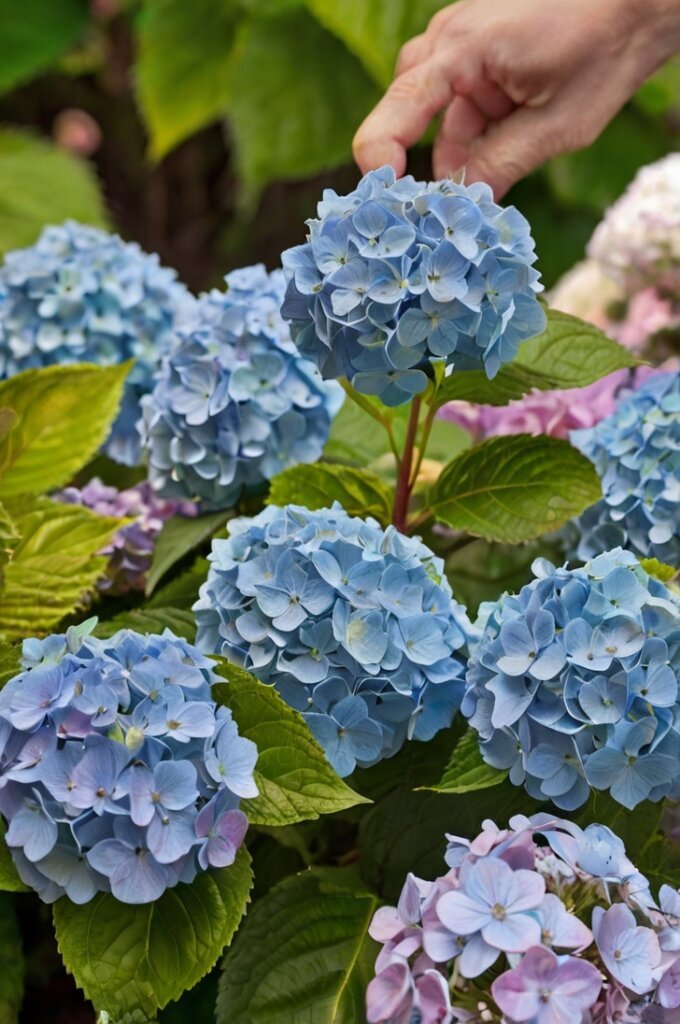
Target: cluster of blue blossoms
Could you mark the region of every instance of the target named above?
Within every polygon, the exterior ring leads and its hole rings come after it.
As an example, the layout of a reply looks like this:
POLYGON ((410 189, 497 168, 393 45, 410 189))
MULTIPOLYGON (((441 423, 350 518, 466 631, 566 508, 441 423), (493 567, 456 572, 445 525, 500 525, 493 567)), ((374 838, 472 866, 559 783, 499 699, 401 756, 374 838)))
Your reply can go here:
POLYGON ((620 403, 612 414, 594 427, 571 432, 570 439, 594 464, 602 481, 603 498, 581 515, 575 524, 578 535, 577 557, 585 559, 616 546, 627 547, 643 557, 653 557, 675 566, 680 560, 680 418, 680 371, 652 376, 644 385, 620 403))
POLYGON ((154 372, 171 345, 175 326, 192 315, 195 300, 183 285, 178 282, 174 271, 160 266, 157 256, 145 254, 136 243, 125 243, 117 236, 70 221, 60 226, 46 227, 35 246, 9 253, 0 269, 0 378, 7 378, 29 368, 85 362, 111 366, 134 357, 121 409, 106 446, 107 454, 126 465, 139 462, 140 446, 136 424, 140 417, 139 398, 150 390, 154 372))
POLYGON ((257 795, 253 772, 258 750, 251 741, 240 736, 229 710, 211 700, 212 663, 195 648, 167 631, 161 637, 122 631, 105 641, 87 635, 92 622, 44 640, 26 640, 23 649, 23 670, 0 693, 0 811, 8 822, 6 839, 21 879, 49 903, 66 894, 74 903, 86 903, 99 891, 109 892, 125 903, 148 903, 179 882, 191 882, 199 871, 231 865, 247 831, 247 818, 239 808, 239 798, 257 795))
POLYGON ((680 797, 678 674, 680 670, 680 602, 663 584, 646 573, 631 553, 615 549, 576 569, 557 568, 540 559, 533 564, 535 578, 516 595, 506 596, 486 611, 488 616, 482 638, 469 661, 462 710, 479 734, 483 758, 496 768, 509 770, 512 783, 525 786, 531 797, 548 800, 569 811, 586 801, 590 788, 607 791, 629 809, 643 800, 680 797))
POLYGON ((303 354, 314 360, 325 378, 346 377, 360 393, 379 396, 388 406, 402 404, 425 389, 434 359, 456 369, 483 369, 493 378, 501 366, 514 358, 521 341, 543 331, 546 319, 535 293, 541 290, 529 224, 516 209, 497 206, 487 185, 480 183, 466 187, 449 180, 426 184, 407 177, 397 180, 391 167, 368 173, 347 197, 326 189, 318 206, 318 219, 309 220, 309 242, 283 252, 282 263, 290 279, 282 314, 291 321, 293 338, 303 354))
POLYGON ((279 313, 285 286, 281 270, 268 275, 261 265, 228 274, 226 293, 214 291, 200 300, 196 321, 191 328, 181 332, 178 346, 164 362, 152 393, 143 400, 143 421, 140 426, 149 464, 149 477, 155 490, 168 498, 199 498, 205 508, 231 507, 245 489, 258 486, 292 464, 314 462, 321 456, 333 417, 343 398, 339 385, 323 383, 314 365, 300 356, 279 313))
POLYGON ((396 753, 407 738, 426 740, 450 724, 462 698, 464 661, 460 653, 472 629, 463 609, 454 600, 440 560, 417 539, 403 536, 390 526, 385 531, 372 519, 351 518, 337 503, 333 508, 313 512, 297 506, 267 507, 254 518, 231 521, 229 539, 214 541, 209 574, 194 608, 198 627, 197 644, 203 652, 222 653, 274 686, 287 702, 302 713, 336 771, 343 776, 396 753))

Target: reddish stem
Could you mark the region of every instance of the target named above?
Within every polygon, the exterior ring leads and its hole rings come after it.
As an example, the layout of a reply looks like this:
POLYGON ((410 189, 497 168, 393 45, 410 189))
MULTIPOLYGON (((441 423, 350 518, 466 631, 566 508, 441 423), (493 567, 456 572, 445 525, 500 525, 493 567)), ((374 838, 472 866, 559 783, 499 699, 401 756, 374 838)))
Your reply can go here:
POLYGON ((397 479, 392 518, 393 523, 400 532, 406 532, 407 516, 412 487, 410 480, 414 446, 418 427, 421 402, 419 398, 415 398, 411 407, 405 442, 397 479))

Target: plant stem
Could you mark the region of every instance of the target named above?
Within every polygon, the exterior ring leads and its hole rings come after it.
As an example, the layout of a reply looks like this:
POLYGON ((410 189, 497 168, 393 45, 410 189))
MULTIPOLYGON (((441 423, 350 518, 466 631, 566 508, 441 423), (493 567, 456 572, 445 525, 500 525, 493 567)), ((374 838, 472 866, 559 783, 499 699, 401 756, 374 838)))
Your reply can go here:
POLYGON ((413 450, 418 427, 421 402, 420 398, 414 398, 411 408, 404 447, 398 472, 392 518, 393 523, 400 532, 406 532, 408 507, 412 489, 411 480, 411 472, 413 461, 413 450))
POLYGON ((423 460, 426 454, 427 446, 436 415, 438 409, 434 406, 430 406, 423 424, 419 441, 418 456, 411 477, 410 485, 411 489, 415 484, 422 465, 423 460))
POLYGON ((346 378, 340 378, 339 382, 349 399, 357 405, 383 427, 387 435, 390 447, 395 459, 397 470, 399 473, 401 462, 401 458, 393 431, 392 424, 389 418, 381 414, 377 408, 366 398, 360 394, 354 389, 346 378))

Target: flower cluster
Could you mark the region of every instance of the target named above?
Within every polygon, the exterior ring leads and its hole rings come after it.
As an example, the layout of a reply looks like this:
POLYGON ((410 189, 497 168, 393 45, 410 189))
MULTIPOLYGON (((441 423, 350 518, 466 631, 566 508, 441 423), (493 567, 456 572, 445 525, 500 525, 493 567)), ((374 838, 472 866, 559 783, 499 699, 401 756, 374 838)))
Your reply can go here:
POLYGON ((443 563, 417 539, 403 536, 390 526, 385 531, 372 519, 351 518, 337 503, 333 508, 313 512, 297 506, 268 507, 252 519, 231 520, 229 539, 214 541, 209 574, 194 608, 198 627, 197 644, 204 652, 223 653, 277 688, 284 700, 302 712, 338 774, 347 775, 358 765, 367 766, 395 753, 407 738, 426 740, 450 723, 459 706, 463 687, 464 660, 459 653, 471 628, 463 609, 455 602, 443 572, 443 563))
POLYGON ((531 1024, 574 1024, 578 1021, 615 1021, 664 1020, 663 1011, 680 1007, 680 893, 664 884, 655 903, 647 880, 630 861, 621 840, 607 827, 593 823, 584 830, 571 822, 540 814, 531 817, 515 816, 504 830, 487 820, 474 841, 449 836, 446 874, 431 882, 408 875, 397 906, 378 909, 368 931, 382 946, 367 993, 368 1024, 450 1024, 454 1021, 495 1021, 531 1024))
POLYGON ((630 293, 652 285, 676 298, 680 298, 680 154, 674 153, 655 163, 642 168, 621 198, 612 206, 592 237, 588 249, 589 256, 599 262, 605 270, 630 293))
POLYGON ((591 788, 609 791, 615 799, 630 809, 641 801, 680 796, 678 672, 680 668, 680 603, 662 583, 647 574, 631 553, 617 549, 592 559, 584 568, 559 569, 540 559, 532 565, 536 578, 516 595, 506 596, 485 611, 488 617, 481 640, 469 661, 462 710, 479 734, 483 758, 496 768, 509 770, 512 783, 525 785, 530 795, 571 811, 585 801, 591 788))
POLYGON ((593 462, 602 481, 603 497, 577 520, 579 558, 587 558, 614 546, 624 546, 644 557, 655 557, 674 566, 680 559, 680 521, 677 513, 680 500, 680 371, 653 375, 644 385, 619 404, 611 415, 592 428, 572 432, 569 439, 593 462))
POLYGON ((368 173, 353 192, 344 197, 326 189, 315 220, 310 220, 308 242, 283 253, 282 261, 290 280, 282 313, 292 321, 292 334, 302 353, 315 361, 325 378, 346 377, 360 393, 379 396, 387 405, 399 405, 425 389, 434 359, 455 369, 484 368, 489 378, 515 356, 520 342, 544 329, 545 317, 537 298, 539 275, 532 267, 536 255, 526 219, 515 209, 495 205, 490 188, 480 182, 467 187, 448 181, 425 184, 408 177, 398 180, 388 167, 368 173))
POLYGON ((145 254, 136 243, 125 243, 117 236, 69 221, 62 225, 47 227, 33 247, 8 253, 0 270, 0 378, 9 377, 23 370, 47 365, 86 362, 108 365, 134 358, 134 365, 128 377, 123 403, 105 449, 111 457, 128 464, 137 464, 141 452, 136 425, 140 415, 139 398, 151 389, 153 375, 162 357, 171 347, 174 328, 193 312, 194 298, 176 279, 175 271, 159 266, 158 256, 145 254))
POLYGON ((81 488, 69 487, 54 496, 60 501, 86 507, 100 515, 133 520, 120 528, 108 544, 100 553, 109 557, 106 573, 97 583, 98 589, 109 594, 122 594, 132 591, 144 591, 147 574, 151 564, 155 543, 165 521, 174 515, 193 517, 198 511, 193 503, 157 498, 147 480, 122 491, 104 484, 97 476, 81 488))
POLYGON ((331 419, 341 404, 342 392, 338 385, 323 383, 315 367, 297 352, 279 312, 285 286, 281 270, 268 275, 261 265, 228 274, 226 293, 213 292, 201 299, 196 320, 190 329, 180 332, 181 341, 160 369, 153 392, 143 400, 142 442, 148 454, 150 480, 155 490, 167 497, 200 498, 205 507, 229 507, 235 503, 245 488, 256 487, 290 465, 318 460, 328 436, 331 419))
POLYGON ((229 710, 211 700, 212 662, 183 640, 166 631, 161 637, 122 631, 105 641, 88 636, 91 622, 43 640, 26 640, 23 649, 24 670, 7 684, 0 694, 0 811, 8 822, 6 840, 21 879, 49 903, 66 894, 74 903, 86 903, 99 891, 109 892, 125 903, 146 903, 157 899, 169 886, 192 881, 199 871, 232 864, 249 823, 238 807, 239 798, 257 795, 253 774, 257 751, 253 742, 240 736, 229 710))

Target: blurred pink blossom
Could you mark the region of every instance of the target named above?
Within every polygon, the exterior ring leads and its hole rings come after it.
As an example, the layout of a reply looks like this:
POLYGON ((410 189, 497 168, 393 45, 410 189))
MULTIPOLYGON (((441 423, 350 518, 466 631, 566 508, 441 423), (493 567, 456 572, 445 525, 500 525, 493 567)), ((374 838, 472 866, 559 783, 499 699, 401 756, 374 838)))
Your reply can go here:
POLYGON ((84 110, 70 108, 62 111, 57 115, 53 123, 52 131, 56 144, 60 147, 81 156, 91 156, 100 146, 102 139, 102 132, 96 120, 84 110))

